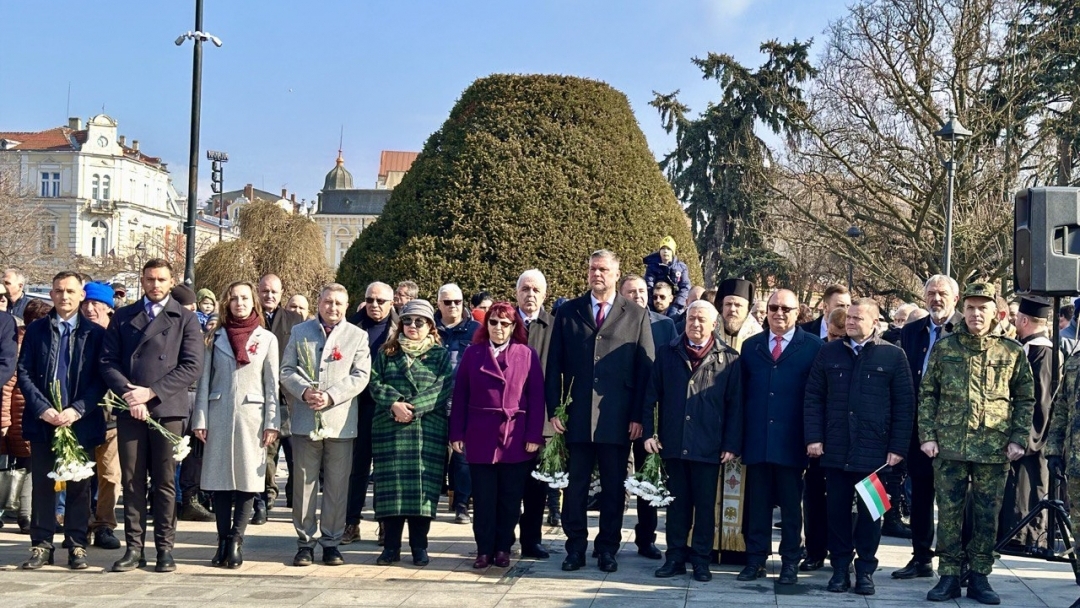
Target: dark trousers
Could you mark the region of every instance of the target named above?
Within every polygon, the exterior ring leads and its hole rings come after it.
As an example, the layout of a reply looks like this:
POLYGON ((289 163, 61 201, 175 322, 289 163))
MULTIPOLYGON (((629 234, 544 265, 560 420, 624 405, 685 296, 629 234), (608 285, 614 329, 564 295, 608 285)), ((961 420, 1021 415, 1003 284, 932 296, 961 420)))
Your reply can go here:
POLYGON ((352 470, 349 481, 349 491, 346 515, 346 523, 350 525, 358 525, 361 519, 361 514, 366 502, 367 490, 371 474, 372 460, 372 427, 375 407, 373 402, 363 401, 358 409, 358 434, 353 446, 353 457, 352 470))
POLYGON ((855 561, 856 573, 873 573, 877 567, 876 552, 879 546, 881 537, 881 522, 873 520, 863 501, 858 500, 857 515, 853 531, 852 522, 852 502, 855 498, 855 486, 869 473, 857 473, 835 469, 825 469, 828 501, 828 548, 834 568, 838 566, 846 567, 857 552, 858 557, 855 561))
MULTIPOLYGON (((635 527, 635 543, 640 546, 647 546, 656 542, 656 532, 658 521, 658 509, 650 505, 649 502, 639 497, 636 502, 638 521, 635 527)), ((645 438, 640 438, 632 443, 632 450, 635 468, 635 472, 640 471, 648 455, 644 447, 645 438)))
MULTIPOLYGON (((147 478, 149 474, 153 490, 151 498, 154 516, 154 539, 157 550, 172 550, 175 538, 176 504, 175 470, 176 464, 173 458, 173 446, 165 437, 145 423, 124 415, 117 418, 118 450, 121 468, 124 503, 125 533, 127 548, 139 551, 144 547, 148 495, 147 478)), ((183 433, 185 422, 184 418, 167 418, 158 420, 166 429, 179 435, 183 433)))
POLYGON ((806 551, 806 559, 813 561, 825 559, 828 545, 828 509, 826 497, 827 488, 825 471, 819 465, 819 459, 811 458, 804 476, 803 507, 805 545, 806 551))
POLYGON ((801 504, 803 477, 803 469, 766 463, 747 466, 745 502, 746 544, 748 564, 763 565, 771 550, 773 505, 779 506, 781 513, 781 538, 779 553, 784 563, 797 563, 801 555, 801 540, 802 518, 801 504))
MULTIPOLYGON (((54 487, 54 480, 47 476, 55 468, 56 460, 49 442, 32 442, 30 459, 31 493, 31 506, 30 533, 32 545, 53 548, 53 539, 57 525, 56 512, 58 494, 54 487)), ((88 547, 87 533, 90 519, 91 477, 78 482, 72 481, 66 482, 66 507, 64 523, 64 536, 70 547, 88 547)))
POLYGON ((665 459, 664 463, 668 475, 667 486, 674 499, 667 507, 666 531, 667 559, 684 563, 688 561, 697 564, 708 564, 712 549, 716 525, 715 514, 717 485, 720 469, 720 464, 697 462, 679 459, 665 459), (688 549, 687 542, 692 527, 693 536, 688 549))
POLYGON ((474 506, 473 519, 473 528, 478 554, 492 555, 496 552, 509 552, 514 542, 514 528, 520 518, 522 501, 526 481, 535 465, 534 459, 517 463, 470 464, 474 506))
POLYGON ((909 453, 907 461, 908 474, 911 484, 910 526, 912 535, 913 558, 918 562, 929 563, 933 556, 933 545, 935 533, 934 514, 935 499, 933 461, 920 450, 916 439, 909 453))
POLYGON ((460 454, 456 452, 451 452, 448 464, 448 475, 449 487, 453 492, 453 502, 451 506, 453 511, 467 510, 472 491, 472 484, 469 465, 464 454, 460 454))
POLYGON ((246 531, 247 526, 253 514, 253 506, 256 494, 252 492, 228 491, 213 491, 213 503, 219 539, 223 539, 229 536, 237 536, 242 539, 246 531))
POLYGON ((386 517, 379 520, 382 525, 385 538, 384 550, 400 551, 402 544, 402 538, 406 521, 409 528, 409 545, 412 550, 428 549, 428 536, 432 518, 421 516, 396 516, 394 517, 386 517))
POLYGON ((188 456, 179 464, 180 470, 179 486, 181 496, 186 497, 191 495, 200 491, 200 485, 204 444, 192 435, 190 440, 192 448, 188 456))
POLYGON ((575 553, 585 554, 588 543, 588 523, 587 510, 592 472, 598 467, 601 482, 599 531, 594 541, 594 549, 601 553, 617 554, 621 541, 621 533, 625 500, 624 484, 630 445, 590 443, 572 443, 567 445, 569 450, 569 485, 565 490, 562 516, 563 530, 567 537, 565 546, 568 554, 575 553))
MULTIPOLYGON (((521 547, 531 547, 541 543, 545 506, 553 512, 559 511, 559 502, 560 490, 552 488, 545 482, 533 478, 530 473, 526 479, 523 497, 523 509, 519 522, 521 547)), ((535 468, 537 460, 532 461, 532 468, 535 468)))

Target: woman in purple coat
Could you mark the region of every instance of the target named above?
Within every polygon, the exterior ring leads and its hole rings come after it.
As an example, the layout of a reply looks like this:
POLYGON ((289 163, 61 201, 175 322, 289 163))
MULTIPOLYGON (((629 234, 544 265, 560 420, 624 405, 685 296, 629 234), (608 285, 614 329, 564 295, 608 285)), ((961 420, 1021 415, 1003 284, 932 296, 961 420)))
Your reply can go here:
POLYGON ((474 510, 473 524, 478 556, 472 567, 483 570, 491 565, 507 568, 526 482, 534 466, 537 453, 543 442, 545 414, 543 371, 538 355, 528 344, 525 326, 512 304, 500 302, 491 306, 480 329, 476 331, 472 344, 464 352, 457 371, 450 418, 449 437, 453 451, 465 454, 472 475, 474 510))

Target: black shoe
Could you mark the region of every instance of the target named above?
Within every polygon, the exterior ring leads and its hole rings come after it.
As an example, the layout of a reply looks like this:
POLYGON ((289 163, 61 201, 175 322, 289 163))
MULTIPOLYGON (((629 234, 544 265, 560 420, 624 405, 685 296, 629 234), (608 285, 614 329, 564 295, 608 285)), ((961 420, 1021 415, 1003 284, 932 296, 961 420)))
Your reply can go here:
POLYGON ((800 565, 799 568, 800 571, 805 572, 815 571, 820 569, 824 567, 824 559, 812 560, 808 559, 804 559, 800 565))
POLYGON ((895 579, 908 579, 930 577, 934 575, 933 567, 931 562, 920 562, 913 559, 903 568, 892 572, 891 576, 895 579))
POLYGON ((161 573, 168 572, 172 572, 176 570, 176 565, 172 555, 171 550, 158 550, 156 560, 155 571, 161 573))
POLYGON ((38 569, 46 565, 54 565, 54 548, 49 546, 36 546, 31 548, 31 557, 21 565, 23 569, 32 570, 38 569))
POLYGON ((312 548, 306 547, 301 547, 294 556, 293 565, 299 567, 312 566, 314 559, 314 552, 312 548))
POLYGON ((238 569, 243 563, 243 538, 238 535, 229 537, 226 548, 227 554, 227 567, 230 569, 238 569))
POLYGON ((93 545, 97 547, 109 550, 119 549, 121 545, 119 540, 115 536, 110 528, 102 526, 95 531, 93 545))
POLYGON ((618 569, 618 565, 614 555, 611 552, 600 552, 597 564, 599 569, 603 572, 610 573, 616 572, 618 569))
POLYGON ((585 563, 585 558, 583 553, 577 552, 570 552, 564 560, 561 567, 562 571, 576 571, 583 567, 585 563))
POLYGON ((891 510, 885 515, 885 520, 882 526, 881 535, 895 538, 908 539, 912 539, 912 532, 909 526, 904 524, 899 514, 896 510, 891 510))
POLYGON ((663 565, 654 572, 655 577, 660 578, 669 578, 686 573, 686 567, 685 562, 668 558, 663 565))
POLYGON ((854 593, 861 595, 875 595, 875 586, 872 577, 872 573, 866 572, 861 573, 857 573, 855 582, 854 593))
POLYGON ((778 584, 787 585, 793 585, 797 583, 798 571, 795 562, 782 563, 781 571, 777 581, 778 584))
POLYGON ((752 581, 766 576, 766 570, 764 566, 765 565, 747 564, 738 575, 736 580, 741 581, 752 581))
POLYGON ((337 547, 324 547, 322 551, 322 561, 324 565, 331 566, 339 566, 344 564, 344 560, 342 555, 337 547))
POLYGON ((88 568, 87 555, 86 549, 83 547, 75 547, 69 550, 68 563, 71 570, 82 570, 88 568))
POLYGON ((387 566, 400 561, 400 550, 384 549, 376 560, 376 565, 387 566))
POLYGON ((827 584, 827 591, 837 593, 847 592, 851 587, 849 567, 833 566, 833 573, 827 584))
POLYGON ((146 561, 143 552, 128 548, 123 556, 112 565, 112 572, 125 572, 146 566, 146 561))
POLYGON ((975 600, 983 604, 992 605, 998 605, 1001 601, 999 596, 991 587, 988 581, 987 575, 973 572, 970 575, 969 584, 967 590, 967 598, 975 600))
POLYGON ((639 544, 637 550, 638 554, 648 559, 659 560, 664 558, 663 553, 658 549, 654 543, 647 544, 639 544))
POLYGON ((228 557, 228 551, 227 547, 228 541, 228 537, 219 537, 217 550, 211 561, 211 566, 216 567, 220 567, 226 564, 228 557))
POLYGON ((547 525, 554 527, 561 527, 561 516, 559 512, 553 510, 548 513, 547 519, 547 525))
POLYGON ((693 566, 693 580, 700 582, 707 582, 712 580, 712 574, 707 563, 695 563, 693 566))
POLYGON ((538 543, 528 546, 523 546, 521 549, 521 556, 524 558, 539 559, 547 559, 551 556, 546 548, 540 543, 538 543))
POLYGON ((266 505, 258 501, 255 506, 253 515, 250 521, 250 525, 263 525, 267 523, 268 517, 266 505))
POLYGON ((199 501, 197 493, 193 493, 183 499, 182 506, 177 516, 177 519, 185 521, 210 522, 215 520, 215 516, 199 501))
POLYGON ((947 601, 961 597, 961 590, 959 577, 952 575, 946 575, 941 577, 936 586, 927 593, 927 600, 938 602, 947 601))
POLYGON ((422 567, 427 566, 430 562, 428 553, 426 549, 411 549, 413 565, 422 567))

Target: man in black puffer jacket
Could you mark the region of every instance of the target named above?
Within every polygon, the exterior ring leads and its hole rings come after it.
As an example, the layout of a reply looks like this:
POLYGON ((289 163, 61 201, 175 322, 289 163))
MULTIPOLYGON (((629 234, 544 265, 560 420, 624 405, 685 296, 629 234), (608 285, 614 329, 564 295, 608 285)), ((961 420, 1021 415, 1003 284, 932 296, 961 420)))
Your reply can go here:
POLYGON ((875 556, 881 537, 880 522, 873 519, 860 500, 853 538, 851 522, 851 506, 857 483, 883 465, 894 466, 901 462, 910 442, 915 411, 915 397, 906 358, 903 350, 877 337, 875 329, 880 310, 873 299, 861 299, 848 309, 846 324, 847 339, 830 342, 822 347, 813 363, 807 383, 804 411, 804 431, 808 456, 819 459, 826 476, 829 543, 833 572, 828 591, 843 592, 850 588, 850 566, 857 548, 855 593, 866 595, 874 594, 872 575, 879 563, 875 556))

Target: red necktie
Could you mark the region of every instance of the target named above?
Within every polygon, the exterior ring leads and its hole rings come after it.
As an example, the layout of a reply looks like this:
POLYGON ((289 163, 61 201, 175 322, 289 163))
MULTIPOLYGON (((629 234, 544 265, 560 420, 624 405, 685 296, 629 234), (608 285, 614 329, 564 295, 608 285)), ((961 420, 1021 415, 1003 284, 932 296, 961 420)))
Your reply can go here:
POLYGON ((605 302, 598 302, 598 309, 595 320, 597 329, 601 327, 606 317, 604 313, 604 308, 607 303, 605 302))
POLYGON ((781 348, 782 340, 782 336, 775 336, 775 343, 774 347, 771 352, 774 361, 779 359, 782 353, 782 346, 781 348))

